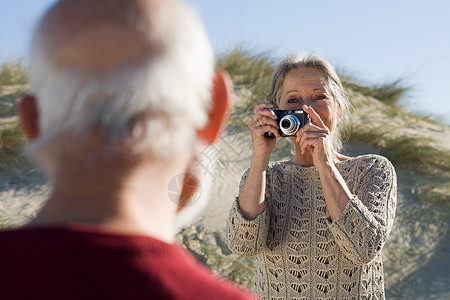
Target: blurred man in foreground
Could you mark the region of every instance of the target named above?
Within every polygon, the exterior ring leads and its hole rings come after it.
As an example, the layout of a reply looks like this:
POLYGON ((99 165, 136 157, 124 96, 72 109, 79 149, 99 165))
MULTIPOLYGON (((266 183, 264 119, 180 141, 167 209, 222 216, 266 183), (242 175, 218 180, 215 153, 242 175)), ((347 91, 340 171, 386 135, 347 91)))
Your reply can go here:
POLYGON ((37 27, 31 46, 30 59, 30 79, 34 96, 24 97, 19 104, 18 111, 23 129, 30 142, 27 151, 46 172, 53 183, 53 193, 35 219, 23 229, 0 232, 0 299, 247 299, 251 296, 226 282, 216 279, 190 256, 173 243, 178 215, 200 183, 195 173, 196 157, 201 149, 216 140, 225 118, 229 96, 229 89, 226 74, 214 71, 213 52, 197 16, 187 4, 172 0, 61 0, 47 12, 37 27), (181 173, 183 178, 177 203, 170 200, 167 189, 171 180, 181 173))

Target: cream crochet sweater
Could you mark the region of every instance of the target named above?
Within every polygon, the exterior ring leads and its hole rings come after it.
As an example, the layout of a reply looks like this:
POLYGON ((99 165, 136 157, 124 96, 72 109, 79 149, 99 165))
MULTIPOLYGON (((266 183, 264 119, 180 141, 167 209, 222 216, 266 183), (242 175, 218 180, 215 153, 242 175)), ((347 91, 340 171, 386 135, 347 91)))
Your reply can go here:
MULTIPOLYGON (((386 158, 376 155, 364 155, 338 163, 337 167, 355 197, 348 203, 342 215, 332 222, 327 209, 317 169, 313 167, 307 168, 283 162, 269 163, 266 175, 265 209, 255 220, 246 220, 240 212, 237 200, 233 204, 226 227, 228 246, 233 253, 245 257, 256 256, 256 266, 254 292, 265 299, 384 299, 384 280, 381 251, 393 225, 396 205, 396 175, 393 166, 386 158)), ((248 169, 241 180, 240 189, 245 181, 248 169)))

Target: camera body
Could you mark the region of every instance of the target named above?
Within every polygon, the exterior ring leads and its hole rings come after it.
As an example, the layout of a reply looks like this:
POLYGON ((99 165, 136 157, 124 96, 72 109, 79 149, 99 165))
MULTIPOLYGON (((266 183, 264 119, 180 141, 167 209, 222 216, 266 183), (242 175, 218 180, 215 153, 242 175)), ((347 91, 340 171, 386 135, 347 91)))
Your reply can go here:
MULTIPOLYGON (((273 111, 277 117, 277 121, 279 129, 278 131, 281 137, 289 137, 296 136, 297 131, 306 124, 310 122, 310 119, 307 113, 302 110, 273 110, 273 111)), ((272 132, 267 132, 263 135, 266 137, 276 137, 272 132)))

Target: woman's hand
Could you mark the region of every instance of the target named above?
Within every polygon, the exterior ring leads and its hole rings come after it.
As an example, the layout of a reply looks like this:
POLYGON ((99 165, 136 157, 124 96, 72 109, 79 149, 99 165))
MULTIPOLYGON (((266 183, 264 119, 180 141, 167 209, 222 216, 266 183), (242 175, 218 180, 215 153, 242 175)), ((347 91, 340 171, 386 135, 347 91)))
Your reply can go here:
POLYGON ((342 214, 348 202, 353 196, 345 181, 334 164, 333 157, 334 153, 333 151, 330 131, 324 123, 320 116, 311 107, 304 105, 303 109, 309 116, 312 121, 298 131, 296 140, 299 145, 302 156, 310 151, 314 165, 318 170, 325 200, 330 217, 333 221, 342 214))
POLYGON ((252 119, 248 124, 249 129, 251 134, 253 150, 254 152, 253 156, 257 159, 264 159, 268 160, 276 144, 276 138, 272 138, 266 137, 263 135, 267 132, 272 132, 276 137, 280 136, 278 132, 277 118, 275 114, 272 110, 275 107, 269 103, 263 103, 256 106, 254 111, 254 115, 252 119))
POLYGON ((309 149, 311 153, 313 162, 316 167, 319 167, 327 163, 333 162, 332 157, 333 153, 331 136, 330 131, 326 126, 319 115, 315 111, 312 107, 303 104, 303 110, 309 115, 311 122, 302 127, 297 133, 296 141, 300 147, 301 154, 305 155, 309 149))

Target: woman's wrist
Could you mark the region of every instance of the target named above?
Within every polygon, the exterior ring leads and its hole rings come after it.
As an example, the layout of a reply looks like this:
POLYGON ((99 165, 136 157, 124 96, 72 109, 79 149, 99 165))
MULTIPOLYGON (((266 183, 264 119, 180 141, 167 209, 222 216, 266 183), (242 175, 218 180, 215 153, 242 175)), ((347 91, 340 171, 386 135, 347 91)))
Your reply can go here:
POLYGON ((339 161, 338 154, 339 156, 339 154, 332 151, 331 153, 326 153, 323 158, 314 163, 315 166, 319 173, 324 172, 337 171, 335 163, 339 161))
POLYGON ((265 156, 262 157, 253 155, 250 168, 255 170, 256 171, 264 171, 266 170, 270 160, 270 156, 267 157, 265 156))
POLYGON ((323 172, 329 172, 334 170, 335 169, 335 165, 333 161, 325 160, 325 161, 318 163, 315 166, 319 173, 319 174, 323 172))

